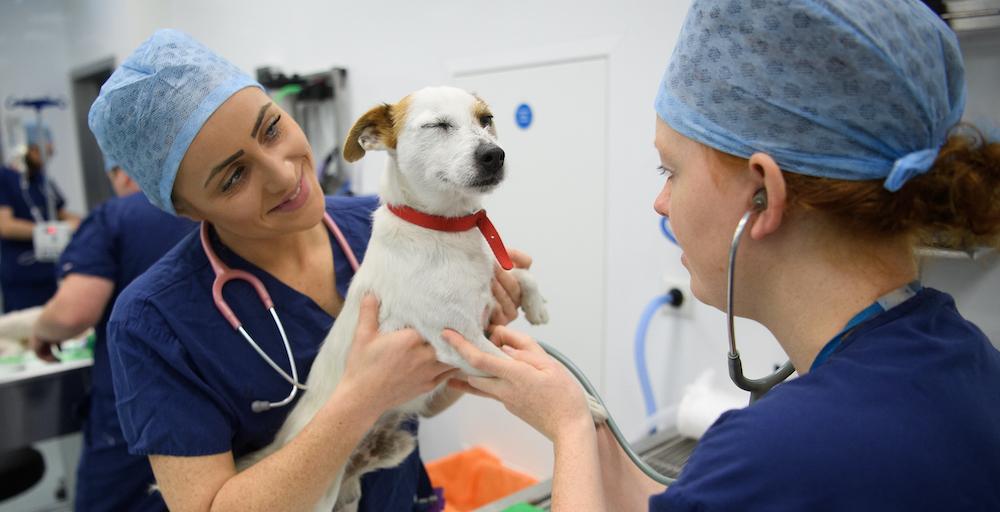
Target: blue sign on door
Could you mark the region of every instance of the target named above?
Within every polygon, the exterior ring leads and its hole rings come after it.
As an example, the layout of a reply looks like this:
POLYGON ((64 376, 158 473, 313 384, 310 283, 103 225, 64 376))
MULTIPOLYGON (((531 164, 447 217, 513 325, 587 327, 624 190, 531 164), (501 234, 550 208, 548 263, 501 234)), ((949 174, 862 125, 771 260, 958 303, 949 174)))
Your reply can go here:
POLYGON ((518 126, 522 129, 527 129, 533 121, 533 113, 531 108, 527 103, 522 103, 517 107, 515 115, 515 120, 518 126))

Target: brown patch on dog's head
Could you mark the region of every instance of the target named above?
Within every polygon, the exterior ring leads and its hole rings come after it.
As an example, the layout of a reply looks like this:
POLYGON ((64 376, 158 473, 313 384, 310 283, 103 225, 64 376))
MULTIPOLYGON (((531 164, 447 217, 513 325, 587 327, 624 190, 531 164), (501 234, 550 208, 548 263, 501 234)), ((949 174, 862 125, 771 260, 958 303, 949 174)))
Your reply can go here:
POLYGON ((399 133, 404 125, 411 97, 407 96, 394 105, 390 104, 384 104, 371 109, 357 120, 351 129, 344 144, 344 158, 349 162, 354 162, 361 159, 368 150, 378 150, 395 149, 399 133))
POLYGON ((486 128, 495 134, 495 130, 493 122, 493 114, 486 102, 477 95, 473 95, 476 100, 472 108, 473 117, 485 128, 486 128))

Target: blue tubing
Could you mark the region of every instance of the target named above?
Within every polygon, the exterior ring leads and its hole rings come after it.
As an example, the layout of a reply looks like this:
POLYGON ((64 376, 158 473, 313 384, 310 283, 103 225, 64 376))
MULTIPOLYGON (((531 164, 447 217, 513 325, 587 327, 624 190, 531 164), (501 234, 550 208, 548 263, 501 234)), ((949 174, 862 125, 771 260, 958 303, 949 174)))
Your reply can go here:
POLYGON ((660 226, 661 231, 665 237, 675 245, 679 246, 679 245, 668 224, 668 217, 661 217, 660 226))
POLYGON ((635 334, 634 345, 634 355, 637 372, 643 396, 647 418, 656 413, 657 408, 648 373, 646 361, 646 340, 649 324, 654 314, 665 305, 673 304, 674 299, 669 293, 655 298, 645 307, 635 334))

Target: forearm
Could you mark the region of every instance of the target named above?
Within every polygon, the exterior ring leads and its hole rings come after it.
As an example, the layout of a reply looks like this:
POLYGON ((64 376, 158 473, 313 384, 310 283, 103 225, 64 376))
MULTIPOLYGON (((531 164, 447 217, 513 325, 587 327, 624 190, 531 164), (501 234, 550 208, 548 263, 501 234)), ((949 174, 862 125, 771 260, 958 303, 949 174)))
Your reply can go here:
POLYGON ((80 322, 66 311, 53 307, 53 303, 50 302, 44 309, 34 327, 34 335, 39 339, 52 342, 60 342, 78 336, 92 326, 80 322))
POLYGON ((616 511, 648 511, 648 501, 650 496, 664 491, 665 487, 645 475, 628 457, 616 440, 607 425, 603 424, 597 429, 597 441, 603 487, 609 508, 616 511))
POLYGON ((13 240, 32 240, 33 236, 34 222, 13 218, 7 220, 0 225, 0 236, 6 239, 13 240))
POLYGON ((363 402, 355 398, 359 395, 339 388, 329 401, 291 442, 249 468, 231 477, 216 494, 211 507, 212 511, 291 510, 312 510, 333 482, 358 444, 377 419, 363 402))
POLYGON ((552 489, 552 512, 608 511, 601 483, 601 474, 596 431, 591 422, 581 422, 579 426, 567 427, 568 433, 555 440, 555 464, 552 489))

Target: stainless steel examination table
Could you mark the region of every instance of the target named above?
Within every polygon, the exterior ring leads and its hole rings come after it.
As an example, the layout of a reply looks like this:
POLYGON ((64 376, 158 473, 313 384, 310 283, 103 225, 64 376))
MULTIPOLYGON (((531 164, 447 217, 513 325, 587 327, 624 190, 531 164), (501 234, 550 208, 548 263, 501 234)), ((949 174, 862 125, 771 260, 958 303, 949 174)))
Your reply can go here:
MULTIPOLYGON (((698 441, 678 435, 676 430, 670 429, 658 432, 636 442, 633 447, 637 454, 655 469, 665 475, 676 478, 692 452, 698 441)), ((475 512, 500 512, 519 503, 525 503, 544 510, 550 510, 551 488, 551 480, 547 480, 480 508, 475 512)))
POLYGON ((92 360, 86 359, 51 364, 35 361, 18 370, 0 373, 0 452, 15 449, 48 439, 75 432, 80 430, 90 388, 90 370, 93 364, 92 360))

